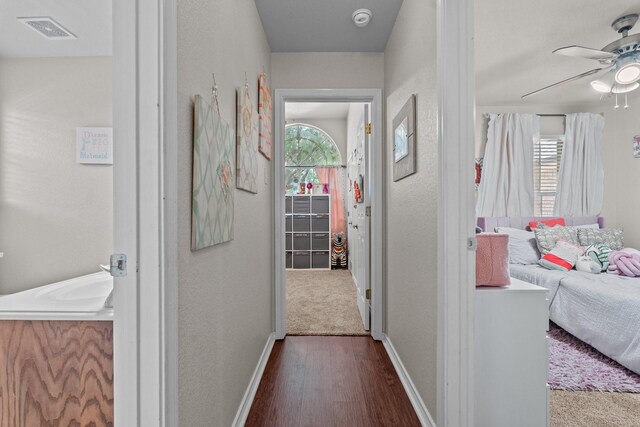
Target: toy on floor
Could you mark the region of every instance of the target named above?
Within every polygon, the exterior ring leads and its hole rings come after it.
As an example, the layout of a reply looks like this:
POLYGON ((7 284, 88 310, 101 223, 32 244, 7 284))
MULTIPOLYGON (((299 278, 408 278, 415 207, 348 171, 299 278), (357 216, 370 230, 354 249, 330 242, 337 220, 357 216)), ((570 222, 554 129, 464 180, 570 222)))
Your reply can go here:
POLYGON ((338 263, 342 269, 347 267, 347 254, 343 238, 343 233, 333 233, 332 246, 331 265, 333 269, 338 268, 338 263))

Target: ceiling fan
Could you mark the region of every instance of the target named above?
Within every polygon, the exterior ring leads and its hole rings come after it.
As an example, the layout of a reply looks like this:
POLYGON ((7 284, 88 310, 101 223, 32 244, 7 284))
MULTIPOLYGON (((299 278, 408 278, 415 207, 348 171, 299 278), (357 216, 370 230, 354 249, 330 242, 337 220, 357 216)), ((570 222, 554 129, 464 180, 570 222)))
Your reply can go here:
POLYGON ((572 82, 599 73, 603 73, 600 78, 591 82, 591 86, 598 92, 609 94, 621 94, 630 92, 640 87, 640 33, 629 35, 629 31, 633 28, 639 17, 639 14, 629 14, 616 19, 610 26, 623 37, 598 50, 574 45, 557 49, 552 53, 568 56, 597 60, 602 66, 566 79, 521 96, 525 98, 534 95, 551 88, 572 82))

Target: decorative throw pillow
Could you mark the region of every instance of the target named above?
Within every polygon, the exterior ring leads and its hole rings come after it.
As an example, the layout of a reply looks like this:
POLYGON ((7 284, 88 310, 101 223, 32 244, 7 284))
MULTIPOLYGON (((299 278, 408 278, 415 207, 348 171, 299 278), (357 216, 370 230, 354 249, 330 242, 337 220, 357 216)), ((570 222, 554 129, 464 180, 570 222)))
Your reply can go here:
POLYGON ((560 239, 552 250, 543 256, 538 262, 542 266, 551 270, 556 270, 567 271, 571 270, 576 263, 579 257, 584 253, 585 249, 567 241, 560 239))
POLYGON ((512 264, 524 264, 523 265, 536 264, 540 257, 536 242, 534 233, 532 232, 520 229, 505 227, 495 227, 495 233, 509 234, 509 263, 512 264))
POLYGON ((600 229, 582 228, 578 230, 578 234, 579 244, 583 246, 589 246, 598 243, 603 243, 610 247, 613 250, 621 250, 624 246, 623 230, 619 229, 600 229))
POLYGON ((586 250, 584 255, 589 257, 600 266, 600 271, 606 271, 609 264, 608 258, 612 250, 610 247, 603 243, 596 243, 586 248, 586 250))
POLYGON ((550 219, 539 221, 535 221, 529 222, 529 227, 533 230, 537 228, 544 228, 540 226, 542 225, 548 227, 553 227, 557 225, 564 226, 565 226, 565 222, 564 218, 550 218, 550 219))
POLYGON ((578 229, 574 227, 557 226, 550 228, 537 228, 533 230, 535 234, 536 241, 539 251, 543 256, 552 250, 556 246, 556 242, 561 239, 577 245, 579 244, 578 235, 578 229))

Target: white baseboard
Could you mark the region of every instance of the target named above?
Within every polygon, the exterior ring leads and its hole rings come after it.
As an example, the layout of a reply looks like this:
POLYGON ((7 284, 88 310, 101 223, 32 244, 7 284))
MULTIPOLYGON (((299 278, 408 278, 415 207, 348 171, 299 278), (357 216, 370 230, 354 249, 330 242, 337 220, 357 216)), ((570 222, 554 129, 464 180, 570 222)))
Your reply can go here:
POLYGON ((245 424, 263 374, 268 360, 275 342, 275 333, 271 333, 267 341, 257 365, 251 378, 248 386, 242 400, 235 418, 232 424, 233 427, 243 427, 245 424))
POLYGON ((411 379, 403 364, 392 343, 388 336, 385 334, 382 341, 404 388, 417 415, 423 427, 435 427, 436 425, 433 419, 411 379))

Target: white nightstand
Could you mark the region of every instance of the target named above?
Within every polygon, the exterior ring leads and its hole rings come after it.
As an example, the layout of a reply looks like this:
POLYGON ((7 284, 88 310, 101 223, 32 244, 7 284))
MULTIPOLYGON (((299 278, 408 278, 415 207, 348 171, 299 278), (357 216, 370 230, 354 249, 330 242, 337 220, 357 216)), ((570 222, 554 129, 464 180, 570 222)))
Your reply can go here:
POLYGON ((475 426, 480 427, 540 427, 549 425, 549 405, 547 380, 548 366, 548 310, 546 289, 514 278, 508 288, 476 288, 475 339, 475 426))

